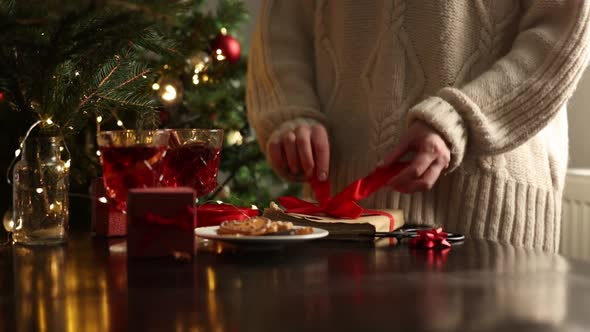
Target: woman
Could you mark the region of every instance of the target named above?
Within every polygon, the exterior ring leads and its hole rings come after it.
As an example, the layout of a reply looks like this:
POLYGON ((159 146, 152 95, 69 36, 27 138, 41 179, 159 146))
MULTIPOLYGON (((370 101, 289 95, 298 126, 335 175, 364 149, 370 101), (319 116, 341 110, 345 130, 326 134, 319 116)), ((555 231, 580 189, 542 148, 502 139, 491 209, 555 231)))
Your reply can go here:
POLYGON ((573 92, 587 62, 590 0, 476 0, 472 1, 406 0, 339 1, 319 0, 268 0, 263 3, 250 55, 248 89, 249 118, 260 144, 276 172, 290 179, 316 176, 330 181, 336 191, 377 167, 388 167, 403 158, 411 158, 410 164, 391 181, 389 185, 361 203, 365 206, 375 208, 402 208, 411 223, 443 226, 447 230, 527 247, 556 251, 559 244, 561 199, 568 156, 566 102, 573 92))

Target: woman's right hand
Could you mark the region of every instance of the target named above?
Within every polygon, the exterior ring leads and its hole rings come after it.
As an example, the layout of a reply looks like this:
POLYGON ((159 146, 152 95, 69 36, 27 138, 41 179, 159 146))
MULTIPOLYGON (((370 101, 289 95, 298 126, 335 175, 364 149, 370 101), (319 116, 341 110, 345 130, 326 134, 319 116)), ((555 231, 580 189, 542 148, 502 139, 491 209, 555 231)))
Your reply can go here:
POLYGON ((276 169, 286 171, 295 177, 304 174, 306 179, 310 179, 316 176, 320 181, 324 181, 328 179, 330 153, 330 149, 328 135, 326 128, 320 124, 301 124, 295 128, 287 130, 272 138, 269 144, 269 155, 272 166, 276 169))

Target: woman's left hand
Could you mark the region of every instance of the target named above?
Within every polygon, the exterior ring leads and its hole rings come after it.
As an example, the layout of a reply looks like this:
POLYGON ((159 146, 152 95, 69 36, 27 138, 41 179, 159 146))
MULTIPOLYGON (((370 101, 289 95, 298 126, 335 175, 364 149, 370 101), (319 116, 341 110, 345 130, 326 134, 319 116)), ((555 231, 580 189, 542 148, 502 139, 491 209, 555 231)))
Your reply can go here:
POLYGON ((443 170, 448 167, 451 153, 444 139, 432 128, 423 121, 414 121, 401 138, 399 143, 394 149, 379 165, 379 167, 387 167, 397 162, 408 153, 414 153, 414 156, 406 167, 388 183, 395 190, 404 193, 410 193, 426 191, 432 188, 440 176, 443 170))

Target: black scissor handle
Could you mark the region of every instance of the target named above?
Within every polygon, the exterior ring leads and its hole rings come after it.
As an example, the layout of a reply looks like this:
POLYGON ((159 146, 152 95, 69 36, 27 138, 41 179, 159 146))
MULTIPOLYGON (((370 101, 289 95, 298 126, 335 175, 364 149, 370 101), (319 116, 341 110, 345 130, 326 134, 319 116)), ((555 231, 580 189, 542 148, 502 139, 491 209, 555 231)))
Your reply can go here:
MULTIPOLYGON (((427 228, 410 228, 406 229, 402 229, 391 232, 377 232, 373 235, 376 237, 394 237, 400 240, 404 238, 413 238, 418 236, 418 231, 425 230, 427 228)), ((447 233, 447 240, 450 242, 460 242, 465 240, 465 236, 461 234, 455 233, 447 233)))

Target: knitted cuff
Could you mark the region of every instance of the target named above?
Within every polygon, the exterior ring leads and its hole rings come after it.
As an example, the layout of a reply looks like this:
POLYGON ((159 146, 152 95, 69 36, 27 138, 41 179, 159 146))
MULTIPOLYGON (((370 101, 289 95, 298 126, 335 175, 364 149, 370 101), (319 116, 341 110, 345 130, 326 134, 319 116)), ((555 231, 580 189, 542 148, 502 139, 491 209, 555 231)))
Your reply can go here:
POLYGON ((451 160, 447 172, 451 172, 462 163, 467 142, 467 131, 463 120, 453 106, 440 97, 429 97, 408 111, 408 125, 417 120, 423 121, 428 124, 440 134, 447 143, 451 151, 451 160))

